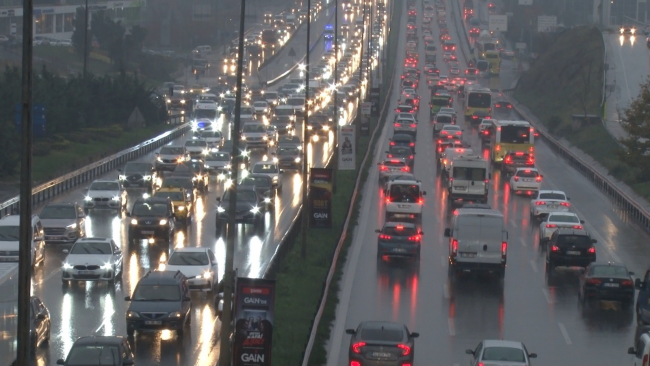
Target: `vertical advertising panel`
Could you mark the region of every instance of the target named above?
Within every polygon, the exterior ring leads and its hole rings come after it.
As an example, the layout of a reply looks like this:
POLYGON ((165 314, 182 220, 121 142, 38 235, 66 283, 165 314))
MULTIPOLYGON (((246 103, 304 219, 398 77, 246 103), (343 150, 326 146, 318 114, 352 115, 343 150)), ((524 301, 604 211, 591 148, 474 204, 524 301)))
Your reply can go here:
POLYGON ((355 126, 341 126, 339 129, 338 146, 339 144, 339 170, 356 170, 355 154, 356 156, 355 141, 356 143, 355 134, 355 126))
POLYGON ((274 306, 275 280, 269 280, 238 277, 236 285, 236 299, 234 311, 235 327, 235 338, 233 344, 233 366, 271 366, 271 360, 274 306))
POLYGON ((332 200, 333 178, 332 169, 324 168, 311 168, 310 173, 309 200, 310 228, 332 228, 332 200))

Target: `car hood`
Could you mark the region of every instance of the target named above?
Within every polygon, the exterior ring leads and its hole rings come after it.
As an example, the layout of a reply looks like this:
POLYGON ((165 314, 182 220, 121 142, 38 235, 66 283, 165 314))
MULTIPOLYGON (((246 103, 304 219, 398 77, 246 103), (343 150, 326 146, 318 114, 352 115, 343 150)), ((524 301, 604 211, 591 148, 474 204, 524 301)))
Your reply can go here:
POLYGON ((41 222, 44 228, 51 228, 49 227, 56 228, 66 227, 69 225, 76 223, 76 219, 41 219, 41 222))
POLYGON ((71 265, 89 265, 87 264, 102 265, 108 263, 112 260, 112 255, 108 254, 68 254, 66 257, 65 262, 71 265))
POLYGON ((133 216, 132 219, 136 219, 140 225, 140 223, 142 223, 147 225, 155 224, 153 223, 158 222, 163 219, 167 219, 167 217, 163 216, 133 216), (152 222, 149 224, 147 224, 147 222, 152 222))
POLYGON ((191 152, 197 151, 201 152, 202 151, 208 147, 198 146, 186 146, 186 151, 193 151, 191 152))
POLYGON ((204 166, 209 167, 223 167, 230 164, 230 162, 228 161, 219 161, 216 160, 212 161, 206 161, 204 162, 204 166))
POLYGON ((181 301, 132 301, 129 307, 129 311, 140 312, 163 312, 168 313, 181 310, 181 301))
POLYGON ((87 192, 87 196, 93 198, 111 198, 116 196, 120 196, 120 191, 101 190, 103 191, 89 191, 87 192))
POLYGON ((167 265, 165 268, 166 271, 180 271, 188 278, 192 278, 201 275, 206 271, 210 270, 210 265, 167 265))
POLYGON ((172 154, 159 154, 159 156, 161 159, 165 159, 172 160, 179 159, 183 157, 182 155, 172 154))

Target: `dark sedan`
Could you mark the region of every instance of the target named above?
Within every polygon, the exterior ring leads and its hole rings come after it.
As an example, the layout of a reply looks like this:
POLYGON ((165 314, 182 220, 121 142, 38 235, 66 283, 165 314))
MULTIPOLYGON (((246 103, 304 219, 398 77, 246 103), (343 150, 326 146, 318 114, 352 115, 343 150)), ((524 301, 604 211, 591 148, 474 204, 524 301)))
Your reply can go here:
POLYGON ((387 158, 403 158, 413 171, 414 165, 414 154, 410 147, 396 146, 391 146, 387 152, 387 158))
POLYGON ((253 188, 257 191, 260 196, 264 197, 263 201, 267 210, 272 210, 274 203, 274 198, 277 194, 276 189, 273 184, 273 180, 270 176, 263 174, 249 174, 244 178, 243 178, 239 184, 239 186, 244 186, 253 188))
POLYGON ((633 277, 634 273, 629 271, 624 265, 615 263, 592 262, 581 274, 579 280, 580 285, 579 292, 579 297, 584 305, 592 301, 606 300, 621 301, 623 308, 630 308, 634 302, 635 291, 633 277))
POLYGON ((396 134, 388 141, 390 141, 389 146, 392 147, 398 146, 405 147, 409 147, 414 153, 415 149, 415 140, 413 136, 406 134, 396 134))
POLYGON ((386 257, 413 258, 420 258, 421 243, 423 232, 418 229, 413 223, 397 222, 386 222, 382 229, 375 230, 378 234, 378 243, 377 256, 378 260, 382 260, 386 257))
POLYGON ((149 163, 135 162, 128 162, 122 170, 118 170, 119 174, 119 180, 123 187, 126 188, 136 187, 145 188, 150 191, 152 191, 157 180, 157 174, 153 165, 149 163))
MULTIPOLYGON (((238 186, 236 198, 235 223, 251 224, 257 229, 263 228, 263 219, 264 199, 253 187, 243 186, 238 186)), ((228 220, 231 190, 227 190, 222 197, 216 197, 218 202, 216 223, 217 231, 223 231, 228 220)))
POLYGON ((43 344, 46 344, 50 339, 50 333, 51 325, 50 314, 48 310, 39 298, 35 296, 31 296, 30 301, 31 305, 30 320, 30 340, 31 344, 30 351, 35 354, 37 348, 43 344))
POLYGON ((115 336, 87 336, 77 339, 71 348, 65 360, 61 359, 57 360, 57 365, 95 365, 118 366, 134 365, 134 356, 130 345, 126 338, 115 336))
POLYGON ((414 339, 418 337, 418 333, 410 332, 405 325, 393 322, 369 321, 365 321, 360 324, 356 330, 347 328, 346 333, 352 335, 350 343, 348 365, 352 366, 373 365, 400 366, 413 364, 414 356, 414 339))

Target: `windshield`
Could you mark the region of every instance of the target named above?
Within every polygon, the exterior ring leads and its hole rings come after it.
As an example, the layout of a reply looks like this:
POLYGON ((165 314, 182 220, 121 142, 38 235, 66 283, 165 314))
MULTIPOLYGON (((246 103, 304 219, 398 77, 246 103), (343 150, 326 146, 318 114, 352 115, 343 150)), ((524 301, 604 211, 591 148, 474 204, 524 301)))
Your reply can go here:
POLYGON ((411 156, 412 152, 411 149, 407 148, 399 147, 395 147, 390 150, 390 153, 394 155, 405 156, 411 156))
POLYGON ((264 108, 265 108, 269 105, 265 102, 255 102, 254 105, 255 107, 264 108))
POLYGON ((405 227, 401 225, 396 225, 398 226, 385 226, 382 231, 383 234, 385 234, 393 236, 409 236, 416 235, 417 231, 412 227, 405 227))
POLYGON ((253 113, 253 109, 250 107, 241 107, 241 115, 252 115, 253 113))
POLYGON ((571 215, 549 215, 548 221, 550 222, 563 223, 571 223, 580 224, 580 221, 578 217, 571 215))
POLYGON ((452 97, 447 97, 437 96, 433 98, 432 103, 433 105, 440 106, 448 106, 450 102, 451 98, 452 97))
POLYGON ((89 188, 90 191, 118 191, 120 190, 120 186, 118 182, 93 182, 89 188))
POLYGON ((454 180, 482 181, 485 180, 486 173, 486 169, 482 168, 460 167, 454 167, 453 172, 453 176, 454 180))
POLYGON ((133 216, 166 216, 168 213, 168 208, 167 204, 163 203, 157 203, 139 202, 141 203, 136 203, 133 209, 133 216))
POLYGON ((530 170, 518 170, 516 174, 517 177, 534 178, 538 176, 540 176, 539 175, 538 171, 530 170))
POLYGON ((266 133, 266 128, 264 125, 260 124, 246 124, 248 125, 244 125, 243 132, 263 133, 266 133))
POLYGON ((150 172, 152 167, 150 164, 144 163, 127 163, 124 169, 125 173, 145 173, 150 172))
POLYGON ((393 342, 399 342, 403 340, 403 331, 398 329, 362 329, 361 334, 361 339, 366 340, 376 341, 393 342))
POLYGON ((293 109, 289 109, 279 108, 275 110, 275 115, 278 116, 289 116, 294 115, 294 111, 293 109))
POLYGON ((70 254, 112 254, 111 244, 107 242, 95 242, 79 241, 74 245, 70 251, 70 254))
POLYGON ((195 112, 195 118, 198 119, 204 118, 207 119, 216 119, 218 114, 217 110, 211 109, 197 109, 195 112))
POLYGON ((184 201, 185 198, 182 192, 157 192, 154 196, 154 197, 159 198, 167 198, 171 200, 172 201, 184 201))
POLYGON ((201 133, 201 137, 204 138, 220 138, 222 137, 222 133, 219 131, 204 131, 201 133))
POLYGON ((468 96, 468 103, 467 101, 469 107, 482 108, 489 108, 491 105, 491 94, 483 92, 471 92, 468 96))
POLYGON ((484 349, 482 360, 485 361, 518 362, 526 362, 525 356, 523 350, 518 348, 504 347, 488 347, 484 349))
POLYGON ((264 94, 266 99, 277 99, 277 93, 275 92, 265 92, 265 94, 264 94))
POLYGON ((498 59, 499 57, 499 55, 494 53, 486 53, 485 56, 486 59, 498 59))
POLYGON ((566 198, 564 194, 558 193, 540 193, 538 197, 538 199, 562 200, 566 200, 566 198))
POLYGON ((396 185, 392 185, 391 188, 389 198, 390 196, 390 202, 406 202, 414 203, 418 202, 420 196, 419 185, 401 184, 396 185))
POLYGON ((132 298, 132 301, 180 301, 181 299, 179 288, 179 286, 175 285, 138 285, 132 298))
POLYGON ((256 164, 253 169, 253 173, 278 173, 279 171, 278 166, 274 164, 256 164))
POLYGON ((213 153, 209 155, 206 158, 207 161, 229 161, 230 159, 230 154, 228 153, 213 153))
POLYGON ((601 277, 628 277, 629 273, 625 267, 619 266, 601 265, 591 266, 591 275, 601 277))
POLYGON ((500 141, 504 143, 514 143, 521 144, 530 143, 530 127, 526 126, 501 126, 500 141))
POLYGON ((162 155, 180 155, 184 154, 185 150, 183 147, 174 147, 169 146, 161 148, 160 153, 162 155))
POLYGON ((452 123, 452 117, 450 116, 442 115, 438 115, 436 118, 436 122, 439 123, 446 123, 444 124, 452 123))
POLYGON ((199 265, 204 266, 209 264, 209 259, 207 253, 203 252, 174 252, 169 259, 168 264, 171 265, 199 265))
POLYGON ((304 105, 304 98, 289 98, 286 104, 294 106, 300 106, 304 105))
POLYGON ((15 241, 19 240, 19 226, 0 226, 0 241, 15 241))
POLYGON ((299 150, 296 148, 282 148, 278 149, 278 155, 283 156, 290 156, 299 154, 299 150))
POLYGON ((248 178, 244 178, 241 182, 240 185, 251 186, 263 187, 267 187, 272 185, 271 180, 267 177, 246 177, 248 178))
MULTIPOLYGON (((237 192, 237 199, 238 201, 247 202, 256 201, 257 197, 254 191, 248 190, 242 190, 237 192)), ((224 195, 223 201, 229 200, 230 192, 232 191, 227 191, 224 195)))
POLYGON ((206 141, 198 140, 189 140, 185 142, 185 146, 188 147, 207 147, 207 143, 206 141))
POLYGON ((72 366, 106 366, 116 366, 121 364, 121 356, 118 347, 115 345, 110 345, 93 344, 89 345, 75 345, 70 351, 64 364, 72 366))
POLYGON ((585 235, 558 235, 557 239, 557 243, 559 244, 576 246, 583 247, 587 246, 591 246, 592 244, 591 238, 585 235))
POLYGON ((39 217, 42 219, 75 219, 76 217, 75 207, 71 206, 46 206, 40 214, 39 217))

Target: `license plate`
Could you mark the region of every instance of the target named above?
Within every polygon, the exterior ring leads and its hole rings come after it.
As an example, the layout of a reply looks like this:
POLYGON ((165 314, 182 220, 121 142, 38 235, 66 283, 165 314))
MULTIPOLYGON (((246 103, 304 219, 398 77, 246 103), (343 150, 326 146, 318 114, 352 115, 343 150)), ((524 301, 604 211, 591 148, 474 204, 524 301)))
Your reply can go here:
POLYGON ((154 233, 154 231, 141 231, 141 234, 146 235, 153 235, 154 233))
POLYGON ((454 189, 459 190, 467 190, 467 187, 459 186, 454 186, 454 189))
POLYGON ((145 324, 148 325, 162 325, 162 321, 157 321, 151 320, 149 321, 145 321, 145 324))
POLYGON ((78 272, 80 273, 78 274, 83 275, 90 275, 94 274, 94 271, 84 270, 78 272))
POLYGON ((572 255, 579 255, 582 253, 579 251, 567 251, 567 254, 572 255))
POLYGON ((407 209, 411 207, 410 205, 400 204, 398 204, 398 208, 405 209, 407 209))
POLYGON ((619 283, 604 283, 603 286, 606 287, 611 287, 615 288, 619 287, 619 283))
POLYGON ((476 257, 476 253, 462 252, 460 254, 461 259, 462 258, 474 258, 476 257))
POLYGON ((393 252, 397 252, 401 253, 406 252, 406 249, 402 248, 393 248, 392 250, 393 252))
POLYGON ((546 206, 549 208, 554 209, 558 208, 558 205, 554 205, 553 204, 546 206))
POLYGON ((400 168, 391 168, 391 172, 396 172, 400 171, 400 168))
POLYGON ((522 180, 525 182, 532 182, 535 180, 531 178, 526 178, 522 180))
POLYGON ((373 352, 372 355, 374 357, 389 358, 393 355, 391 353, 379 352, 373 352))

